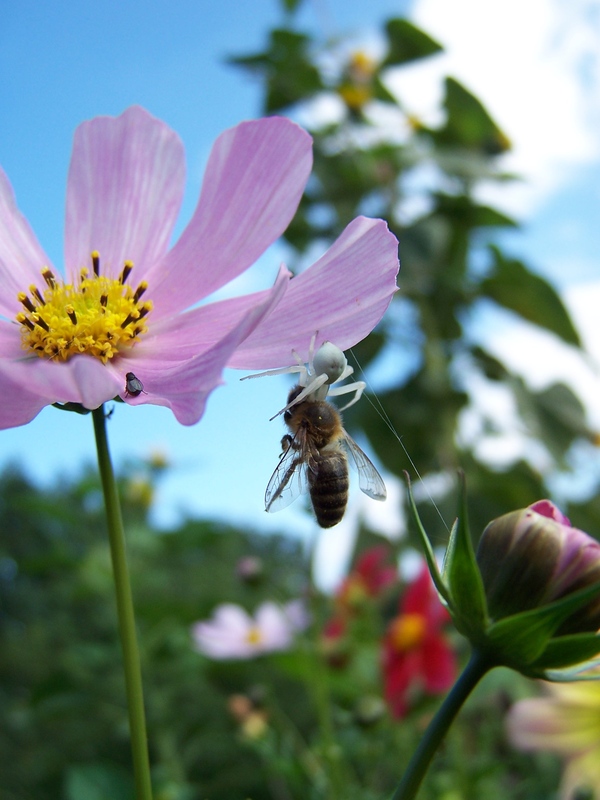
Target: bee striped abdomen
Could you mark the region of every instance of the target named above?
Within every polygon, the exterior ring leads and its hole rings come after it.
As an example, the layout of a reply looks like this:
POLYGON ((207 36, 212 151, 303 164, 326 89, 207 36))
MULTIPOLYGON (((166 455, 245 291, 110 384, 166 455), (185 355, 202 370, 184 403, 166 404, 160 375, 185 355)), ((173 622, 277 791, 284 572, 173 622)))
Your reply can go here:
POLYGON ((347 505, 349 484, 347 460, 344 453, 338 450, 328 453, 320 453, 317 462, 317 469, 316 474, 309 470, 308 477, 311 500, 318 524, 324 528, 332 527, 339 523, 343 517, 347 505))

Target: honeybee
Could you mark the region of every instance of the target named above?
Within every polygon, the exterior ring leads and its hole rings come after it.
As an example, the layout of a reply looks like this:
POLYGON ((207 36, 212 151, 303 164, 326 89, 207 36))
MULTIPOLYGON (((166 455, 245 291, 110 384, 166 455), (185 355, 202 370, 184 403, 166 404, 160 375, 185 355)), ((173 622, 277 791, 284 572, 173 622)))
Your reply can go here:
POLYGON ((360 489, 372 499, 383 501, 386 497, 385 484, 371 461, 343 428, 341 417, 337 409, 327 401, 315 399, 311 396, 298 402, 294 402, 305 388, 301 383, 290 391, 283 419, 291 432, 282 438, 283 454, 267 486, 265 497, 266 510, 272 512, 277 511, 291 503, 299 494, 308 490, 318 524, 324 528, 334 527, 343 518, 347 504, 349 482, 347 453, 351 456, 358 472, 360 489))

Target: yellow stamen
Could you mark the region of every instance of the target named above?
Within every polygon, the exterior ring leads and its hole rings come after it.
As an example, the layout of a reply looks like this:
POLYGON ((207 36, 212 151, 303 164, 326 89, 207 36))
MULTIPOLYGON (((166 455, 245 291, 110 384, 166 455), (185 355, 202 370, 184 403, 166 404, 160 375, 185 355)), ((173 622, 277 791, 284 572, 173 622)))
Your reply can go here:
POLYGON ((421 643, 426 632, 427 622, 423 615, 415 613, 407 613, 396 618, 391 624, 390 632, 393 645, 399 652, 405 652, 415 648, 421 643))
POLYGON ((251 645, 258 645, 262 640, 262 635, 260 629, 256 626, 252 626, 248 631, 246 635, 246 642, 251 645))
POLYGON ((64 283, 56 278, 49 268, 42 268, 42 276, 48 288, 42 293, 36 286, 29 286, 29 294, 20 291, 18 299, 24 309, 14 317, 21 326, 22 346, 42 358, 66 361, 76 354, 84 353, 99 358, 104 364, 125 348, 131 347, 147 330, 147 325, 141 321, 153 309, 150 301, 138 303, 148 284, 142 281, 135 292, 125 283, 133 268, 132 262, 126 262, 118 279, 101 276, 99 255, 95 250, 92 254, 92 272, 85 268, 80 271, 77 285, 64 283))

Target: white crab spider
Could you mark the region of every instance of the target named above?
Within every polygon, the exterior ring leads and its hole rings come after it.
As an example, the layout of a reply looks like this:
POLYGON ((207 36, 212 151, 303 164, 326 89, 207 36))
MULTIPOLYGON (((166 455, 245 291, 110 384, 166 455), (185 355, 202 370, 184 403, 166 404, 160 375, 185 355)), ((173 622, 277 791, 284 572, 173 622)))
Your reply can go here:
POLYGON ((283 374, 299 373, 298 385, 304 388, 292 401, 271 418, 271 421, 291 408, 309 397, 314 400, 321 401, 327 397, 339 396, 354 392, 354 397, 339 410, 344 410, 355 404, 360 398, 366 386, 365 381, 354 381, 344 386, 331 387, 349 377, 354 372, 353 367, 349 365, 343 351, 331 342, 325 341, 315 353, 314 349, 317 333, 311 338, 308 356, 308 362, 306 366, 297 352, 292 349, 292 353, 297 361, 296 365, 270 370, 246 376, 241 380, 283 374))

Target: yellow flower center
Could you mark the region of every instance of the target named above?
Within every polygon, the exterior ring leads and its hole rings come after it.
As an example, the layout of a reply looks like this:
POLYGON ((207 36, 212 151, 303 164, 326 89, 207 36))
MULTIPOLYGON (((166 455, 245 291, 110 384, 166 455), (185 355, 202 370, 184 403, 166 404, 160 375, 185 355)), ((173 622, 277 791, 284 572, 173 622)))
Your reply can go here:
POLYGON ((391 624, 391 640, 394 646, 398 651, 403 652, 413 649, 419 645, 422 641, 426 631, 427 622, 423 615, 415 613, 407 613, 396 618, 391 624))
POLYGON ((21 326, 22 346, 42 358, 66 361, 75 355, 84 353, 99 358, 104 364, 125 347, 131 347, 147 330, 145 318, 152 308, 152 301, 139 302, 148 287, 144 281, 134 290, 126 283, 134 264, 126 262, 118 279, 100 276, 100 256, 95 250, 91 255, 93 268, 91 276, 87 268, 81 268, 78 285, 67 284, 57 279, 48 267, 42 268, 42 275, 48 287, 43 293, 35 286, 29 286, 29 294, 22 292, 17 296, 25 311, 17 313, 16 320, 21 326))
POLYGON ((260 629, 256 626, 252 626, 248 631, 246 635, 246 642, 251 645, 259 645, 262 640, 262 635, 260 629))
POLYGON ((371 100, 372 94, 370 87, 346 83, 339 87, 338 92, 348 107, 354 110, 359 110, 371 100))

